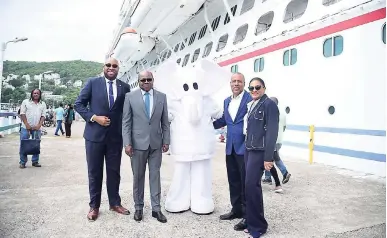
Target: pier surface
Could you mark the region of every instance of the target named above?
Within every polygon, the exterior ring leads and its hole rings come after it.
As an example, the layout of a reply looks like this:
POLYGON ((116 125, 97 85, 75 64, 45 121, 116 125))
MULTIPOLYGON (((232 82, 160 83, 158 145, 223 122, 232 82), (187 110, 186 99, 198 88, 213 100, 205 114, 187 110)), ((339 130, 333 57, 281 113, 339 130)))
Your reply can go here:
MULTIPOLYGON (((89 200, 87 172, 83 134, 84 122, 74 122, 73 127, 73 137, 69 139, 63 136, 55 137, 53 128, 47 129, 48 133, 42 137, 42 153, 40 158, 41 168, 31 167, 30 156, 26 169, 19 169, 18 162, 19 134, 12 134, 0 139, 0 237, 81 237, 180 238, 186 237, 199 238, 225 238, 248 237, 245 233, 233 231, 233 226, 239 221, 220 221, 218 216, 230 210, 229 193, 224 154, 224 144, 218 143, 216 156, 213 161, 213 192, 215 203, 215 212, 205 216, 195 215, 189 211, 181 214, 171 214, 162 209, 168 220, 166 224, 160 223, 151 216, 148 180, 146 180, 144 218, 140 223, 133 220, 134 206, 132 195, 132 174, 129 157, 124 154, 122 158, 120 194, 122 199, 122 204, 132 212, 129 216, 120 215, 109 211, 105 184, 102 193, 102 200, 99 219, 90 223, 86 218, 89 200)), ((386 192, 385 179, 357 173, 319 164, 310 165, 304 161, 282 157, 292 176, 288 184, 283 185, 284 193, 279 195, 273 192, 274 185, 263 185, 265 215, 269 225, 268 233, 263 237, 272 238, 326 237, 331 238, 373 238, 386 237, 386 192)), ((163 155, 161 175, 162 179, 162 205, 163 205, 173 174, 173 158, 168 155, 163 155)))

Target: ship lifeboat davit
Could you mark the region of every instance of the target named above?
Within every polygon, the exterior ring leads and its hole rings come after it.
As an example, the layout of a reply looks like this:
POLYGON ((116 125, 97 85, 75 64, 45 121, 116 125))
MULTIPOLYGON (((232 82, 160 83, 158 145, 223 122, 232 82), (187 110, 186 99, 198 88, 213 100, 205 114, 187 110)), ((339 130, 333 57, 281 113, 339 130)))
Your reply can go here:
POLYGON ((147 35, 155 36, 160 35, 169 35, 176 29, 190 18, 194 14, 198 11, 206 0, 170 0, 166 1, 158 0, 142 0, 140 1, 136 1, 137 5, 131 7, 135 7, 135 10, 131 17, 131 27, 135 28, 139 32, 144 33, 147 35))
POLYGON ((152 50, 155 45, 155 40, 148 36, 143 36, 137 33, 135 29, 130 27, 126 27, 123 31, 116 46, 113 51, 112 57, 117 59, 126 64, 126 66, 134 65, 137 61, 143 58, 152 50))

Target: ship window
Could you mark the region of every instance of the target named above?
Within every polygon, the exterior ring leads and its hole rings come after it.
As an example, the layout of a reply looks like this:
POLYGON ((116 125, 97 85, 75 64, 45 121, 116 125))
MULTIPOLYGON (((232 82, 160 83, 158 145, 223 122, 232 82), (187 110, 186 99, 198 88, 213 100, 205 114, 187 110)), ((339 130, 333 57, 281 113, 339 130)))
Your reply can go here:
POLYGON ((256 59, 254 62, 254 72, 262 72, 264 69, 264 58, 263 57, 256 59))
POLYGON ((191 35, 188 45, 190 45, 195 41, 197 32, 195 32, 191 35))
POLYGON ((343 51, 343 37, 341 36, 334 36, 336 37, 332 37, 325 40, 323 46, 323 53, 324 57, 329 57, 336 56, 340 55, 343 51))
POLYGON ((168 52, 166 51, 162 54, 161 61, 162 63, 166 58, 166 56, 168 52))
POLYGON ((182 67, 186 66, 188 62, 190 55, 191 54, 186 54, 188 55, 185 55, 182 65, 182 67))
POLYGON ((199 48, 195 50, 193 54, 192 60, 191 61, 192 63, 196 61, 198 59, 200 52, 200 48, 199 48))
POLYGON ((288 23, 293 21, 301 17, 305 12, 308 4, 308 0, 293 0, 286 6, 285 16, 283 20, 284 23, 288 23))
POLYGON ((261 16, 258 20, 256 28, 255 35, 258 35, 263 33, 269 30, 272 24, 274 16, 274 12, 272 11, 269 12, 261 16))
MULTIPOLYGON (((227 13, 224 20, 224 25, 225 25, 230 22, 230 18, 231 19, 228 13, 227 11, 227 13)), ((236 11, 237 9, 237 5, 233 5, 235 6, 231 7, 231 9, 230 9, 233 16, 235 16, 236 11)))
POLYGON ((219 16, 213 20, 211 25, 212 31, 214 31, 218 28, 221 17, 222 16, 219 16))
POLYGON ((180 58, 175 62, 178 64, 180 64, 181 60, 181 58, 180 58))
POLYGON ((176 52, 180 49, 179 48, 180 43, 178 43, 174 48, 174 52, 176 52))
POLYGON ((204 37, 206 33, 207 27, 207 25, 205 25, 201 28, 198 38, 198 40, 204 37))
POLYGON ((186 47, 185 46, 184 42, 181 42, 181 45, 180 50, 182 50, 186 47))
POLYGON ((166 57, 166 59, 170 58, 172 51, 170 50, 168 50, 166 57))
POLYGON ((283 57, 283 65, 285 66, 294 65, 297 61, 297 49, 293 48, 294 49, 287 50, 284 52, 283 57))
POLYGON ((232 66, 231 67, 231 72, 233 73, 237 73, 238 71, 238 65, 234 65, 232 66))
POLYGON ((204 54, 203 52, 202 58, 203 58, 207 57, 210 53, 212 49, 213 43, 214 42, 211 42, 207 44, 204 49, 204 54))
POLYGON ((254 7, 255 1, 256 0, 244 0, 242 4, 240 15, 241 15, 250 10, 254 7))
POLYGON ((383 26, 382 31, 382 40, 385 45, 386 43, 386 22, 383 26))
POLYGON ((225 48, 226 45, 228 40, 228 34, 226 34, 222 36, 219 39, 219 40, 218 44, 217 49, 216 51, 218 52, 225 48))
POLYGON ((341 1, 342 0, 323 0, 322 3, 324 6, 328 6, 332 5, 341 1))
POLYGON ((236 30, 235 36, 233 44, 235 45, 241 42, 245 39, 248 29, 248 24, 244 24, 246 25, 243 25, 236 30))

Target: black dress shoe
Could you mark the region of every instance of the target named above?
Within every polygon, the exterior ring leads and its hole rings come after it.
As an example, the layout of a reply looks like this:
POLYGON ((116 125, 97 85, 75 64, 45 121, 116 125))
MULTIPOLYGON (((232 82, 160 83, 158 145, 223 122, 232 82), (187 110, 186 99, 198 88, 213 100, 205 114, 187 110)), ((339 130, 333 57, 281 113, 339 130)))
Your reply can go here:
POLYGON ((239 223, 234 226, 234 230, 238 231, 242 231, 247 228, 247 226, 246 219, 242 219, 239 223))
POLYGON ((231 212, 221 215, 220 218, 222 220, 232 220, 238 218, 242 218, 242 214, 234 213, 236 212, 231 211, 231 212))
POLYGON ((166 223, 167 221, 166 217, 163 215, 161 211, 156 212, 152 211, 152 217, 157 218, 158 221, 162 223, 166 223))
POLYGON ((137 221, 141 221, 143 217, 143 210, 136 210, 134 216, 134 220, 137 221))
POLYGON ((41 167, 41 165, 37 162, 33 162, 32 165, 34 167, 41 167))

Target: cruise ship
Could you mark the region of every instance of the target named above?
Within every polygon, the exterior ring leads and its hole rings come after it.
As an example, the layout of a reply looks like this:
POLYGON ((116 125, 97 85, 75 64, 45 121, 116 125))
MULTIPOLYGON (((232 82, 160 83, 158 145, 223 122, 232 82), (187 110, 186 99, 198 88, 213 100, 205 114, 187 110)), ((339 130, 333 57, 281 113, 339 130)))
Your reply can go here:
MULTIPOLYGON (((130 84, 132 90, 138 87, 137 76, 140 71, 147 70, 154 72, 165 62, 173 60, 181 67, 192 67, 201 59, 209 59, 230 71, 244 73, 247 82, 253 77, 259 76, 265 80, 268 95, 278 97, 280 113, 286 113, 287 125, 281 155, 284 159, 299 159, 312 164, 317 162, 352 171, 384 177, 386 172, 386 73, 386 0, 131 0, 125 0, 122 4, 118 25, 106 57, 113 57, 119 60, 121 65, 119 77, 130 84)), ((221 85, 218 95, 214 95, 220 106, 225 98, 231 95, 229 84, 221 85)))

